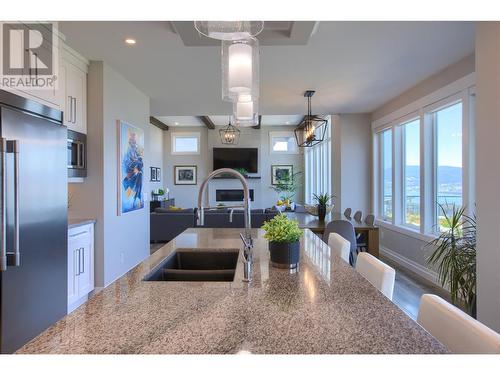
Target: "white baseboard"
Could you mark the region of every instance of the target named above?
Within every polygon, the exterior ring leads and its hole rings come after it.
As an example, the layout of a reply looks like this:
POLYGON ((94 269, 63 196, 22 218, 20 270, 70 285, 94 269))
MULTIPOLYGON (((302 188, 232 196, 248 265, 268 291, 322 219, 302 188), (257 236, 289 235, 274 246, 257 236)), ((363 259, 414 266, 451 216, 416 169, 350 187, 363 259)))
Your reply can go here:
POLYGON ((406 268, 422 277, 427 280, 440 287, 441 287, 438 280, 438 276, 436 272, 425 267, 421 265, 416 262, 405 257, 383 246, 380 246, 380 254, 384 256, 405 268, 406 268))

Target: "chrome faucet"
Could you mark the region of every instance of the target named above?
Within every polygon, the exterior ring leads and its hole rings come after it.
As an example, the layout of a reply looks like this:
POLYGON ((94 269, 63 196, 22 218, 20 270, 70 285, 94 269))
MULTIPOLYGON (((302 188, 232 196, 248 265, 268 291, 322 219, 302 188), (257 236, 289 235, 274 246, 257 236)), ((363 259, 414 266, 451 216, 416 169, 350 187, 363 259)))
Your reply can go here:
POLYGON ((253 250, 253 241, 251 235, 251 224, 250 201, 250 197, 248 185, 245 178, 238 172, 229 168, 222 168, 214 171, 207 176, 201 185, 198 194, 197 217, 197 226, 204 226, 204 210, 207 209, 220 208, 218 207, 203 207, 203 195, 207 186, 209 181, 216 176, 222 174, 229 174, 234 176, 239 179, 243 187, 244 200, 243 205, 224 206, 227 208, 231 209, 229 221, 232 222, 233 210, 235 208, 244 208, 244 218, 245 230, 244 234, 239 233, 244 245, 243 258, 244 256, 244 276, 243 281, 249 282, 252 281, 253 261, 252 248, 253 250))

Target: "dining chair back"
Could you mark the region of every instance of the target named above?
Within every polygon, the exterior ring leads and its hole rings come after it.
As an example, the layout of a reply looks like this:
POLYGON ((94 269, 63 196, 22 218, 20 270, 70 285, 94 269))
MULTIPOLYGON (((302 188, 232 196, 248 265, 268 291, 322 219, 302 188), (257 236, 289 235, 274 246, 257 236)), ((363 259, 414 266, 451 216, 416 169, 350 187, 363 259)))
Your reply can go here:
POLYGON ((357 245, 356 244, 356 237, 353 224, 351 222, 344 220, 334 220, 329 222, 325 228, 323 235, 323 242, 328 243, 330 233, 337 233, 345 239, 350 242, 350 248, 349 263, 354 266, 355 262, 355 257, 357 245))
POLYGON ((352 210, 351 208, 346 208, 344 212, 344 216, 348 219, 351 220, 351 216, 352 210))
POLYGON ((353 217, 355 221, 360 222, 361 222, 362 218, 362 211, 358 210, 359 211, 356 211, 353 217))
POLYGON ((328 243, 329 247, 331 248, 333 252, 342 258, 346 263, 350 263, 350 242, 337 233, 333 232, 329 234, 328 243))
POLYGON ((356 262, 356 270, 366 279, 389 299, 392 300, 395 278, 395 270, 386 264, 370 254, 366 252, 362 252, 358 254, 356 262))
POLYGON ((433 336, 454 353, 465 354, 480 354, 493 353, 500 354, 500 335, 480 322, 476 320, 440 297, 430 294, 424 294, 421 298, 417 321, 424 328, 433 336))

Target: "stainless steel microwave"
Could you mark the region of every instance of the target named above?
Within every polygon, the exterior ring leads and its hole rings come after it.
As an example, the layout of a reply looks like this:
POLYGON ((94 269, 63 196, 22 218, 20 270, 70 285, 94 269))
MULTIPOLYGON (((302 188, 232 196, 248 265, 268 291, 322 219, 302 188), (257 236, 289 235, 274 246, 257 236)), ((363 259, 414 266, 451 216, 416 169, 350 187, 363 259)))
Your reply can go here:
POLYGON ((86 135, 81 133, 76 132, 68 129, 67 146, 68 170, 68 177, 87 177, 86 152, 86 135))

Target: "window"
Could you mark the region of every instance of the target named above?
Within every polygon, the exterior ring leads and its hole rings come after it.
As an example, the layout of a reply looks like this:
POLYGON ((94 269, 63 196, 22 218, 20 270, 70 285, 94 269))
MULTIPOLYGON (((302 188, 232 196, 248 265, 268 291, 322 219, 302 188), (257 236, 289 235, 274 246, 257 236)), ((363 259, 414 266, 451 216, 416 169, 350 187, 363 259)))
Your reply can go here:
POLYGON ((298 153, 298 149, 293 131, 288 132, 270 132, 270 152, 273 153, 294 153, 294 154, 298 153))
POLYGON ((434 127, 434 131, 436 152, 435 165, 435 214, 441 230, 445 229, 444 224, 444 216, 443 209, 450 216, 454 205, 458 208, 463 205, 462 187, 462 103, 460 102, 434 112, 432 116, 434 127))
POLYGON ((171 148, 171 153, 174 154, 181 155, 200 154, 200 133, 184 133, 178 132, 176 133, 172 133, 171 138, 172 143, 171 148))
POLYGON ((383 131, 380 135, 382 159, 381 168, 382 180, 382 202, 381 206, 382 210, 381 215, 384 220, 391 221, 392 219, 393 206, 392 191, 392 129, 383 131))
MULTIPOLYGON (((393 226, 394 230, 426 240, 440 231, 447 230, 444 215, 451 215, 453 208, 466 207, 466 213, 471 214, 474 209, 474 189, 472 176, 474 175, 474 153, 472 140, 474 136, 474 88, 472 84, 459 91, 441 96, 432 96, 427 103, 422 99, 412 105, 405 106, 406 113, 399 111, 394 114, 391 122, 380 122, 380 130, 374 134, 375 148, 375 180, 377 184, 374 188, 374 204, 382 225, 393 226)), ((372 125, 377 128, 376 122, 372 125)))
POLYGON ((314 204, 313 198, 313 194, 327 194, 332 195, 332 181, 331 177, 332 173, 331 168, 332 157, 331 148, 331 119, 328 115, 328 123, 325 138, 322 142, 312 147, 304 148, 305 180, 305 204, 314 204))
POLYGON ((403 191, 404 197, 403 201, 404 207, 404 221, 406 225, 420 226, 420 119, 417 119, 403 125, 402 124, 404 139, 404 186, 403 191))

